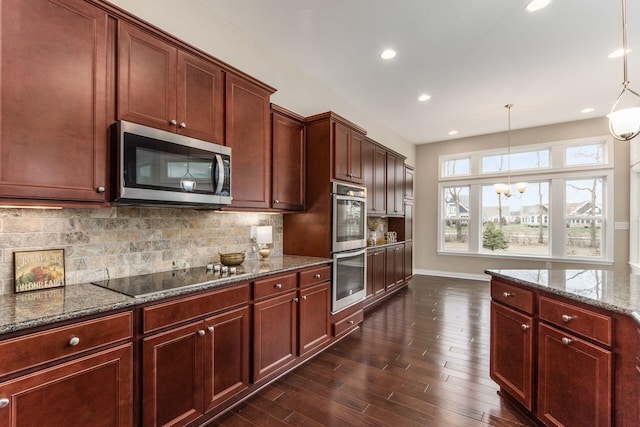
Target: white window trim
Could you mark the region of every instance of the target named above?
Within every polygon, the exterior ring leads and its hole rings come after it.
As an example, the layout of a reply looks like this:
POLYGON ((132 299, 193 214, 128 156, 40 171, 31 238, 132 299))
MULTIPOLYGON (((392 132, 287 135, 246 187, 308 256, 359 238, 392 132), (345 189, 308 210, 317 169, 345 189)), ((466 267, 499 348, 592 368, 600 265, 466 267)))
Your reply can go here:
MULTIPOLYGON (((551 206, 565 206, 566 181, 592 178, 596 175, 606 178, 602 189, 605 215, 602 216, 602 231, 603 235, 601 257, 580 257, 564 255, 566 232, 555 233, 551 230, 565 230, 567 218, 566 208, 561 215, 550 215, 549 232, 550 255, 535 255, 502 253, 496 254, 480 251, 480 233, 482 229, 482 217, 476 213, 481 211, 481 186, 495 183, 495 177, 504 177, 505 173, 489 174, 479 174, 480 164, 482 156, 506 153, 506 148, 498 150, 487 150, 439 156, 440 173, 445 160, 470 158, 470 174, 445 177, 440 174, 438 186, 438 211, 437 254, 442 255, 481 257, 493 258, 498 257, 519 260, 530 260, 553 261, 571 263, 589 263, 601 265, 609 265, 613 264, 614 240, 614 173, 612 164, 614 144, 611 136, 601 136, 538 144, 517 146, 519 152, 535 151, 537 149, 551 147, 551 167, 533 175, 530 169, 523 171, 511 171, 512 182, 523 180, 527 181, 549 180, 551 196, 549 202, 551 206), (444 214, 443 188, 452 186, 469 186, 469 205, 470 213, 468 225, 468 251, 444 250, 445 239, 443 226, 444 214), (595 144, 604 143, 604 160, 602 164, 590 165, 564 166, 565 147, 570 146, 595 144)), ((631 257, 640 265, 640 242, 630 249, 636 258, 631 257)), ((636 224, 632 221, 632 232, 640 233, 640 216, 636 224)), ((632 178, 632 195, 634 184, 640 187, 640 165, 636 171, 638 178, 636 184, 632 178)), ((631 218, 637 218, 640 213, 640 206, 636 216, 631 218)), ((517 152, 512 148, 511 153, 517 152)))

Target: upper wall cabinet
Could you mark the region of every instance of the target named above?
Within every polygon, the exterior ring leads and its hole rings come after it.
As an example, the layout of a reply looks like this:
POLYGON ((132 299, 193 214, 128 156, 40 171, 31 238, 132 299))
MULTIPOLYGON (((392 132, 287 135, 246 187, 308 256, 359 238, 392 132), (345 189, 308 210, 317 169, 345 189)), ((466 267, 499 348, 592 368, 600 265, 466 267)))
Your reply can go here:
POLYGON ((387 206, 387 215, 398 216, 404 216, 405 177, 404 158, 389 151, 387 154, 387 206))
POLYGON ((367 190, 367 212, 372 215, 386 215, 386 149, 367 138, 365 141, 363 153, 364 163, 364 183, 367 190))
POLYGON ((414 168, 405 164, 404 169, 405 175, 404 182, 404 186, 405 190, 404 197, 406 199, 413 199, 413 195, 414 189, 413 190, 414 182, 414 168))
POLYGON ((363 169, 363 160, 364 136, 365 132, 347 126, 339 122, 334 122, 332 127, 333 139, 334 167, 334 179, 346 181, 358 184, 364 184, 363 169))
POLYGON ((204 140, 223 144, 224 111, 224 71, 214 63, 178 48, 163 39, 124 22, 119 22, 118 118, 204 140))
POLYGON ((272 150, 273 154, 272 185, 272 208, 287 211, 299 211, 304 210, 305 202, 305 131, 304 118, 295 114, 276 105, 272 104, 271 109, 272 113, 272 150))
POLYGON ((235 74, 228 74, 226 80, 226 132, 225 145, 232 147, 232 191, 233 201, 230 208, 267 209, 271 208, 271 139, 270 96, 274 89, 259 85, 235 74))
POLYGON ((1 22, 0 31, 2 61, 0 79, 0 197, 6 201, 27 204, 83 204, 89 201, 91 205, 106 203, 108 123, 108 105, 112 99, 108 92, 113 74, 109 67, 108 53, 115 43, 115 27, 105 12, 83 1, 77 0, 4 0, 0 5, 1 22))

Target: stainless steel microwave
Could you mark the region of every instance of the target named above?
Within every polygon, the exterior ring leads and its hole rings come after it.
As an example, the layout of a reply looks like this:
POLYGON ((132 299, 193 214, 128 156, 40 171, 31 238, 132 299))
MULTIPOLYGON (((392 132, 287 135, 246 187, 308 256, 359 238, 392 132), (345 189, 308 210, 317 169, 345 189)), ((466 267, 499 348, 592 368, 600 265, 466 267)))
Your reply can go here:
POLYGON ((229 205, 232 201, 231 184, 231 148, 208 142, 124 121, 117 121, 113 134, 117 169, 113 175, 115 179, 111 187, 116 190, 112 202, 116 205, 141 205, 185 207, 216 209, 229 205))

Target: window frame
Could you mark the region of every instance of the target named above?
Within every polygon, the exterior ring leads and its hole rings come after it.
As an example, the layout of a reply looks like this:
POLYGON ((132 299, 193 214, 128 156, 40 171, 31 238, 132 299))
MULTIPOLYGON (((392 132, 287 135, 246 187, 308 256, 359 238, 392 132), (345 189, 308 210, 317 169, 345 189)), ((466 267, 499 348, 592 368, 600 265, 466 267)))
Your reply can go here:
POLYGON ((481 158, 487 155, 507 154, 507 148, 495 149, 446 155, 439 156, 438 209, 437 254, 444 255, 516 259, 601 264, 613 264, 614 212, 613 187, 614 183, 613 156, 614 143, 610 135, 537 144, 521 145, 511 149, 511 152, 532 152, 547 147, 550 151, 550 167, 537 172, 530 169, 519 171, 511 171, 511 184, 520 181, 549 181, 549 251, 548 255, 512 254, 503 252, 493 253, 482 250, 482 186, 496 183, 498 178, 506 178, 506 172, 481 174, 481 158), (567 232, 565 228, 568 218, 566 210, 566 181, 596 178, 604 179, 602 190, 603 209, 601 231, 602 235, 600 256, 575 256, 566 254, 566 244, 567 232), (468 251, 455 251, 444 248, 444 221, 446 217, 443 193, 445 187, 461 187, 469 185, 468 251), (565 166, 565 155, 567 146, 592 145, 597 143, 603 143, 603 162, 595 164, 565 166), (462 176, 442 176, 444 162, 463 158, 470 158, 470 174, 462 176), (554 212, 555 206, 563 206, 559 214, 554 212), (556 232, 563 229, 562 233, 556 232))

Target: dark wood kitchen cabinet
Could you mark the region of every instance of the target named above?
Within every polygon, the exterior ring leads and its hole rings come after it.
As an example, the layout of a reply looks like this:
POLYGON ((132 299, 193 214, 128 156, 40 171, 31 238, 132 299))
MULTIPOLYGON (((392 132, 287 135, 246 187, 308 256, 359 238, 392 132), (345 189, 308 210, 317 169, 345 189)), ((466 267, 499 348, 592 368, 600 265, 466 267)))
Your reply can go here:
POLYGON ((225 125, 226 133, 225 144, 232 149, 232 192, 233 200, 231 208, 261 209, 269 209, 271 205, 271 166, 272 162, 271 133, 270 96, 273 90, 265 86, 261 86, 238 75, 228 73, 226 80, 226 100, 225 125))
POLYGON ((142 424, 148 426, 162 425, 183 426, 196 419, 249 387, 249 288, 249 283, 229 288, 145 307, 142 315, 144 332, 149 332, 142 341, 142 424), (194 320, 184 325, 184 320, 194 320))
POLYGON ((132 316, 130 312, 106 316, 103 318, 77 322, 69 325, 26 334, 0 342, 0 426, 82 425, 103 426, 133 426, 133 385, 132 316), (1 378, 17 373, 5 381, 1 378), (34 367, 43 367, 34 372, 34 367))
POLYGON ((115 28, 105 12, 82 0, 6 0, 0 4, 2 56, 0 126, 0 197, 9 203, 51 205, 90 205, 107 204, 107 157, 110 96, 108 90, 114 75, 109 54, 111 47, 115 45, 115 28))
POLYGON ((405 200, 409 200, 413 199, 413 195, 414 189, 413 190, 414 182, 414 168, 405 164, 404 167, 405 174, 404 181, 404 185, 405 191, 404 196, 405 200))
POLYGON ((358 184, 364 184, 363 167, 363 150, 365 135, 360 132, 339 122, 333 122, 333 136, 334 164, 334 179, 346 181, 358 184))
POLYGON ((367 212, 371 215, 386 215, 386 149, 366 137, 363 150, 364 184, 367 189, 367 212))
POLYGON ((405 176, 404 161, 404 157, 391 152, 387 152, 386 191, 387 200, 386 203, 387 215, 392 216, 404 216, 404 206, 405 184, 404 180, 405 176))
POLYGON ((385 291, 389 291, 391 290, 404 281, 404 243, 399 243, 386 247, 386 252, 385 291))
POLYGON ((407 281, 412 278, 413 272, 413 241, 405 241, 404 246, 404 257, 403 255, 404 261, 404 280, 407 281))
POLYGON ((271 107, 272 123, 272 151, 273 155, 272 172, 272 194, 271 198, 272 208, 285 211, 303 211, 305 206, 305 158, 306 154, 305 150, 306 144, 304 118, 272 103, 271 107))
POLYGON ((367 288, 365 304, 368 305, 373 302, 385 292, 386 276, 385 278, 386 264, 386 248, 369 248, 367 251, 367 288))
POLYGON ((119 21, 118 118, 204 140, 223 144, 224 111, 224 73, 221 67, 210 61, 178 48, 161 37, 124 22, 119 21))
POLYGON ((330 323, 331 283, 327 281, 323 283, 301 288, 300 292, 299 309, 299 350, 298 354, 302 356, 313 349, 328 342, 330 338, 330 323))

